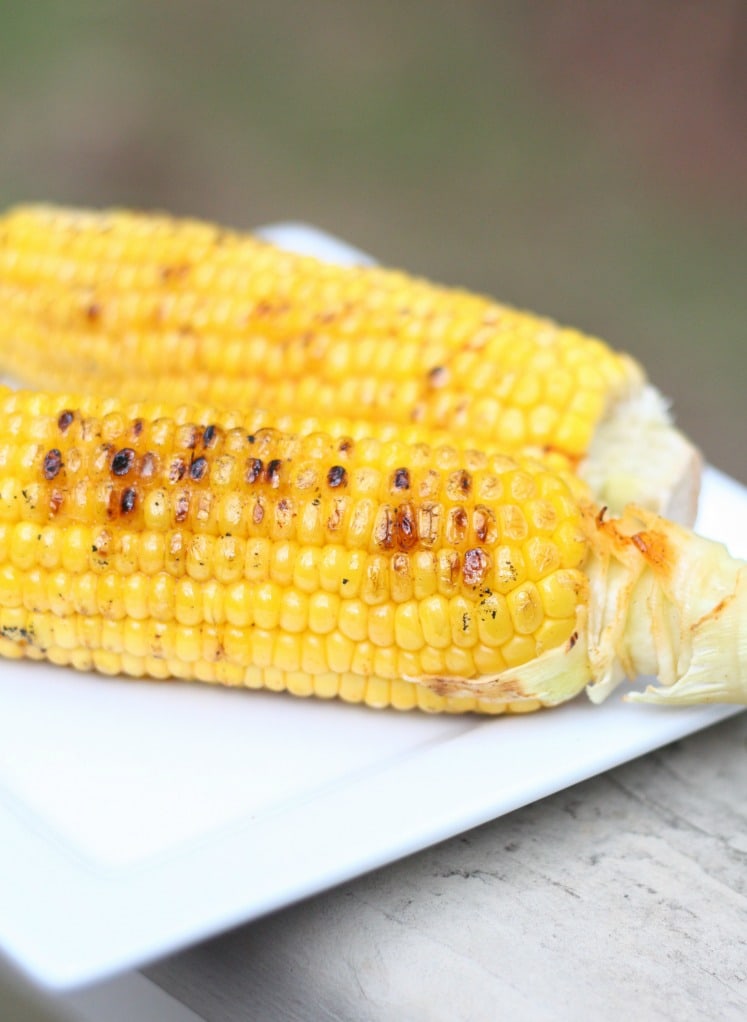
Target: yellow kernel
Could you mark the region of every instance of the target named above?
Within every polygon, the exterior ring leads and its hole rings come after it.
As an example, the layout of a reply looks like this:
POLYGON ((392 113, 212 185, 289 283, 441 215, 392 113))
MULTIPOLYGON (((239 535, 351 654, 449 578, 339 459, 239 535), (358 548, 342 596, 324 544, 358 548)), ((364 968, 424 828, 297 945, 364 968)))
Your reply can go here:
POLYGON ((413 683, 397 679, 390 680, 390 696, 391 704, 395 709, 403 711, 413 709, 417 704, 417 698, 416 687, 413 683))
POLYGON ((325 637, 306 632, 301 637, 301 669, 305 672, 316 675, 328 671, 326 652, 325 637))
POLYGON ((560 646, 567 642, 575 627, 575 618, 559 619, 547 618, 537 631, 534 637, 536 642, 537 655, 560 646))
POLYGON ((47 602, 51 614, 62 615, 69 613, 69 592, 70 584, 69 575, 63 571, 57 571, 48 573, 46 582, 47 602))
POLYGON ((589 547, 588 541, 578 520, 570 520, 562 523, 553 535, 553 539, 560 551, 563 568, 576 568, 581 566, 586 558, 589 547))
POLYGON ((475 668, 474 659, 470 650, 451 645, 445 652, 447 672, 449 675, 462 678, 471 678, 476 674, 475 668))
POLYGON ((282 592, 279 621, 280 627, 286 631, 296 633, 305 631, 309 622, 309 613, 310 605, 308 596, 293 589, 287 589, 282 592))
POLYGON ((148 616, 148 599, 150 591, 150 581, 139 572, 128 576, 124 581, 124 603, 127 616, 141 620, 148 616))
POLYGON ((368 636, 371 642, 380 647, 386 647, 395 645, 395 609, 393 603, 387 603, 368 608, 368 636))
POLYGON ((358 599, 342 600, 340 605, 338 626, 342 634, 354 641, 360 641, 366 638, 368 631, 367 619, 369 611, 363 602, 358 599))
POLYGON ((131 655, 137 657, 145 657, 148 653, 148 640, 147 631, 144 627, 142 621, 129 619, 124 622, 123 635, 123 641, 125 650, 131 655))
POLYGON ((335 631, 325 636, 325 645, 327 660, 330 670, 340 674, 350 671, 355 645, 353 641, 338 631, 335 631))
POLYGON ((422 675, 432 675, 436 676, 443 675, 446 671, 446 661, 445 654, 443 649, 437 649, 426 645, 420 652, 420 671, 418 676, 422 675))
POLYGON ((414 685, 418 708, 424 712, 435 713, 443 712, 445 707, 445 698, 422 685, 414 685))
POLYGON ((273 664, 275 632, 264 628, 256 628, 252 630, 252 660, 258 666, 265 668, 270 668, 273 664))
POLYGON ((478 636, 475 607, 472 603, 462 596, 455 596, 449 602, 449 619, 451 640, 455 646, 466 648, 473 646, 477 641, 478 636))
POLYGON ((544 610, 538 589, 532 581, 526 581, 506 596, 510 616, 516 632, 521 635, 531 635, 535 633, 544 619, 544 610))
POLYGON ((176 597, 176 581, 171 575, 162 572, 150 579, 148 598, 148 608, 150 616, 158 620, 169 621, 174 617, 176 597))
POLYGON ((575 615, 576 605, 587 600, 588 582, 583 573, 577 570, 559 570, 538 582, 537 586, 546 614, 554 618, 571 618, 575 615))
POLYGON ((501 595, 507 595, 526 580, 527 574, 524 556, 520 548, 513 545, 502 545, 495 550, 494 559, 493 586, 501 595))
POLYGON ((397 605, 394 615, 394 631, 396 644, 401 650, 416 651, 422 648, 425 642, 419 615, 419 606, 416 601, 412 600, 397 605))
POLYGON ((281 588, 273 582, 266 582, 255 587, 253 594, 254 619, 257 626, 263 629, 273 629, 278 626, 281 606, 281 588))
POLYGON ((92 651, 92 660, 95 668, 99 673, 112 676, 118 674, 120 670, 121 659, 119 654, 110 652, 102 649, 92 651))
POLYGON ((494 648, 502 646, 513 635, 514 629, 505 597, 496 591, 481 598, 476 610, 477 629, 479 641, 489 647, 494 648))
POLYGON ((484 675, 491 676, 501 673, 506 667, 506 662, 501 652, 498 648, 479 643, 472 649, 472 653, 474 660, 476 669, 479 675, 484 675))
POLYGON ((309 597, 308 612, 308 626, 316 634, 328 634, 336 628, 340 612, 340 598, 334 593, 320 591, 313 594, 309 597))
POLYGON ((186 569, 189 576, 196 581, 203 582, 212 576, 215 541, 214 537, 204 534, 199 534, 192 537, 188 544, 187 550, 186 569))
POLYGON ((384 603, 389 597, 389 578, 387 557, 373 554, 368 558, 365 569, 365 575, 361 585, 361 597, 368 605, 373 606, 384 603))
POLYGON ((498 422, 495 437, 499 445, 508 449, 515 449, 519 447, 525 442, 527 430, 525 417, 520 409, 506 407, 498 422))
POLYGON ((437 592, 437 565, 436 558, 432 551, 426 550, 417 550, 410 554, 410 564, 413 580, 413 594, 416 599, 421 600, 437 592))
POLYGON ((320 548, 308 546, 299 550, 293 568, 292 584, 299 590, 308 593, 312 593, 318 589, 320 584, 320 565, 322 554, 320 548))
POLYGON ((446 648, 451 642, 451 629, 449 611, 449 601, 443 595, 433 595, 421 601, 419 608, 420 621, 425 642, 430 646, 440 649, 446 648))
POLYGON ((244 572, 245 558, 245 543, 242 539, 232 536, 223 536, 216 541, 214 549, 214 557, 213 572, 216 579, 223 584, 230 584, 241 578, 244 572))
POLYGON ((253 622, 252 591, 250 584, 244 580, 233 583, 226 588, 224 599, 224 610, 227 620, 231 625, 247 627, 253 622))
POLYGON ((139 566, 141 571, 149 576, 163 569, 166 542, 163 533, 147 531, 141 537, 139 547, 139 566))
POLYGON ((201 594, 199 585, 192 579, 187 576, 178 580, 175 587, 174 612, 176 619, 182 625, 196 625, 203 619, 201 594))
POLYGON ((181 624, 172 626, 167 637, 173 644, 173 649, 177 657, 186 663, 193 664, 199 660, 201 655, 201 637, 199 627, 194 625, 181 624))
POLYGON ((300 671, 289 670, 286 675, 286 688, 288 692, 297 697, 308 697, 315 694, 315 689, 314 680, 310 675, 300 671))
POLYGON ((274 647, 274 654, 273 665, 284 671, 299 671, 301 664, 301 643, 299 637, 295 635, 289 635, 280 633, 276 637, 274 647))
POLYGON ((524 544, 525 561, 528 578, 535 582, 558 570, 561 565, 560 551, 555 543, 536 534, 524 544))
POLYGON ((390 703, 390 682, 384 678, 370 677, 367 682, 363 698, 364 702, 369 706, 375 708, 382 708, 387 707, 390 703))
MULTIPOLYGON (((0 568, 0 607, 20 607, 23 601, 22 598, 21 572, 12 565, 8 564, 3 564, 0 568)), ((48 598, 45 602, 49 603, 48 598)))
POLYGON ((26 609, 33 611, 46 609, 46 588, 43 570, 36 568, 23 573, 22 578, 22 593, 21 597, 23 605, 26 609))
POLYGON ((258 537, 247 540, 246 546, 244 572, 246 579, 263 582, 270 578, 270 563, 271 545, 269 539, 262 537, 258 537))
POLYGON ((287 540, 273 544, 270 556, 270 579, 283 586, 289 585, 292 581, 294 569, 294 563, 298 548, 296 543, 287 540))
POLYGON ((373 663, 374 659, 375 647, 368 641, 355 644, 352 657, 351 670, 355 673, 367 677, 374 673, 373 663))
POLYGON ((226 656, 230 661, 239 665, 247 665, 252 660, 252 642, 251 633, 244 627, 230 625, 224 629, 223 642, 226 656))
POLYGON ((529 534, 528 524, 520 506, 512 503, 505 503, 498 506, 497 513, 500 534, 503 539, 515 542, 520 542, 526 539, 529 534))
POLYGON ((342 577, 344 577, 346 551, 339 545, 329 544, 322 549, 319 565, 319 580, 322 588, 327 591, 335 593, 339 592, 342 577))
POLYGON ((214 579, 210 579, 202 585, 202 607, 203 619, 207 625, 221 624, 225 622, 224 601, 224 587, 214 579))
POLYGON ((520 635, 516 635, 502 647, 501 652, 505 660, 508 667, 515 667, 528 662, 534 659, 536 655, 536 643, 532 637, 520 635))
POLYGON ((262 668, 261 677, 262 687, 266 688, 271 691, 282 692, 286 689, 285 672, 274 666, 269 665, 262 668))
POLYGON ((447 597, 455 594, 460 589, 461 571, 461 564, 458 552, 454 550, 440 549, 437 554, 438 593, 447 597))
POLYGON ((538 699, 526 698, 528 699, 514 700, 505 705, 509 713, 518 714, 533 712, 541 708, 542 704, 538 699))
POLYGON ((161 532, 167 531, 171 525, 171 509, 169 500, 165 490, 157 489, 148 493, 143 503, 143 515, 146 529, 161 532))
POLYGON ((21 570, 28 570, 36 561, 38 540, 40 536, 40 527, 34 523, 28 522, 19 522, 14 527, 10 545, 10 555, 12 563, 21 570))
POLYGON ((98 576, 97 591, 96 597, 101 615, 112 620, 118 620, 124 617, 126 612, 123 596, 123 581, 115 572, 108 572, 98 576))
POLYGON ((366 684, 366 679, 356 674, 349 671, 345 671, 340 673, 339 696, 343 701, 351 703, 359 703, 363 701, 366 684))
POLYGON ((414 589, 413 578, 411 572, 411 559, 407 553, 397 552, 390 558, 390 591, 392 599, 398 603, 412 599, 414 589))
POLYGON ((398 650, 393 646, 376 647, 374 651, 373 660, 373 669, 375 674, 388 679, 400 676, 398 650))
POLYGON ((318 698, 329 699, 339 696, 340 680, 340 676, 333 672, 327 671, 314 676, 314 693, 318 698))

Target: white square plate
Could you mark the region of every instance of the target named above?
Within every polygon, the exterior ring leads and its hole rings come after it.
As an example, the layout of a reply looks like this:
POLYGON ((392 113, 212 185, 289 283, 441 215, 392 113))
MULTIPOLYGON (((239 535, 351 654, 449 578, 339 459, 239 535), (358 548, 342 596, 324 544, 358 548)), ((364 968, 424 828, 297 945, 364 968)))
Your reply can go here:
MULTIPOLYGON (((496 719, 432 717, 204 686, 100 678, 42 664, 0 662, 0 950, 40 984, 71 988, 136 966, 410 853, 575 783, 738 712, 733 706, 669 710, 624 704, 617 694, 599 708, 582 698, 550 712, 496 719)), ((747 555, 742 524, 747 518, 747 490, 711 468, 706 473, 699 530, 726 542, 735 554, 747 555)), ((281 242, 343 260, 358 255, 304 227, 283 227, 275 235, 281 242)))

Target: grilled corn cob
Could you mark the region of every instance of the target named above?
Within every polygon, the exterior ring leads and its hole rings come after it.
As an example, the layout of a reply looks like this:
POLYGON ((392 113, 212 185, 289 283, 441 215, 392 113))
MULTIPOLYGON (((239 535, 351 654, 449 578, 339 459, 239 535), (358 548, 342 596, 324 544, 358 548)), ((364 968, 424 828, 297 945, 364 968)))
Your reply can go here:
POLYGON ((440 443, 434 431, 465 447, 544 456, 555 467, 577 467, 599 501, 617 512, 630 500, 690 523, 695 517, 700 462, 693 447, 671 426, 665 405, 632 358, 616 353, 598 340, 478 296, 370 266, 341 267, 286 252, 253 238, 201 223, 117 212, 99 214, 39 206, 17 208, 0 220, 0 365, 29 386, 97 392, 137 400, 167 393, 176 401, 205 401, 225 408, 267 406, 275 414, 327 415, 329 410, 362 423, 358 432, 370 433, 383 424, 418 429, 417 439, 440 443))
POLYGON ((590 683, 592 698, 603 698, 625 675, 656 674, 663 686, 651 699, 744 698, 747 684, 744 620, 747 603, 747 568, 719 547, 641 510, 609 521, 593 504, 577 501, 563 476, 530 459, 315 433, 304 437, 267 428, 251 433, 241 414, 151 405, 127 406, 113 399, 13 392, 3 388, 0 397, 0 653, 137 676, 173 677, 363 701, 371 705, 458 712, 530 710, 568 700, 590 683))

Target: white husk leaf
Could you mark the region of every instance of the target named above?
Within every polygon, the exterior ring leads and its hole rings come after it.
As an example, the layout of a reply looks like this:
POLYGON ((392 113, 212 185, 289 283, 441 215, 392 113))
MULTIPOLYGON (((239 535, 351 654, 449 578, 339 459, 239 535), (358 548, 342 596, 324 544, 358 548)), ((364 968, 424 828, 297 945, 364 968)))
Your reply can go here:
POLYGON ((629 503, 640 506, 681 524, 692 525, 695 519, 701 479, 702 459, 697 449, 673 425, 667 403, 657 389, 647 383, 614 403, 597 427, 587 456, 579 467, 579 475, 585 480, 598 503, 605 506, 614 514, 621 514, 629 503))

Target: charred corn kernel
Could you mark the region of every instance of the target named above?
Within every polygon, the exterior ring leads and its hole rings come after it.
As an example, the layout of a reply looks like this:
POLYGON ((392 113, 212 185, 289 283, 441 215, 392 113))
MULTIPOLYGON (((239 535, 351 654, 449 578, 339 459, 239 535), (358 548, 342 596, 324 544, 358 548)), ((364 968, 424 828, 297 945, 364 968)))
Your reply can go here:
MULTIPOLYGON (((410 439, 433 439, 433 430, 454 436, 465 447, 552 448, 573 461, 587 451, 595 426, 608 408, 642 384, 639 366, 593 338, 483 298, 375 267, 343 268, 284 252, 252 238, 195 222, 117 212, 96 213, 40 207, 20 207, 0 219, 0 338, 14 339, 0 343, 5 368, 35 384, 61 388, 87 366, 86 388, 123 396, 168 393, 174 401, 206 400, 224 407, 245 407, 264 403, 276 413, 324 417, 332 407, 337 418, 366 424, 359 436, 383 425, 411 431, 410 439)), ((110 443, 125 435, 126 425, 114 405, 101 429, 110 443)), ((317 542, 324 515, 309 510, 303 528, 312 530, 303 542, 317 542)), ((170 446, 170 430, 160 426, 163 447, 170 446)), ((217 472, 228 479, 232 469, 222 463, 217 472)), ((32 436, 45 439, 43 428, 32 436)))
POLYGON ((692 650, 666 649, 663 641, 700 642, 700 633, 725 612, 738 615, 745 600, 742 568, 709 552, 702 588, 719 593, 714 607, 683 592, 693 565, 680 571, 678 553, 697 541, 638 510, 619 522, 577 498, 572 484, 534 460, 423 445, 286 433, 266 426, 248 428, 254 417, 147 405, 126 406, 107 398, 14 394, 0 389, 0 434, 5 438, 0 475, 6 515, 0 522, 0 641, 9 653, 140 676, 173 677, 307 694, 319 692, 374 705, 416 705, 441 712, 490 711, 549 704, 568 698, 591 680, 606 689, 632 665, 666 674, 686 662, 692 650), (322 508, 323 526, 315 542, 299 538, 307 506, 322 508), (231 486, 229 502, 219 487, 231 486))

